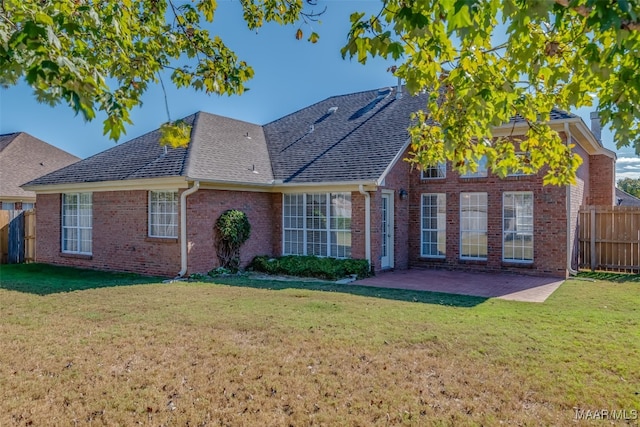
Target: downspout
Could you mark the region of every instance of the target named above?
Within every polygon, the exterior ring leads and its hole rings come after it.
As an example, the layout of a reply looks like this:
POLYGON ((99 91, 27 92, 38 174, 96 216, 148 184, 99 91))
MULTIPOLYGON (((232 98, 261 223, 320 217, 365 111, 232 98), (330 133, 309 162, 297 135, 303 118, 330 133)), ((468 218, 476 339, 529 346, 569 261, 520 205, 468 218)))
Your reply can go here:
MULTIPOLYGON (((572 226, 571 221, 572 217, 571 192, 571 184, 566 186, 566 200, 567 208, 566 206, 567 216, 567 265, 566 267, 569 274, 575 276, 578 272, 572 269, 572 253, 573 247, 571 239, 572 231, 572 226)), ((564 124, 564 128, 567 139, 567 145, 571 145, 572 136, 570 131, 569 124, 565 122, 564 124)))
POLYGON ((195 181, 193 186, 184 191, 181 195, 180 202, 180 231, 181 253, 181 269, 176 278, 181 278, 186 274, 187 270, 188 251, 187 240, 187 219, 186 217, 187 213, 186 200, 188 196, 198 191, 200 185, 200 181, 195 181))
POLYGON ((369 263, 370 268, 373 268, 371 261, 371 207, 370 196, 369 192, 364 190, 364 187, 361 183, 359 186, 359 191, 365 198, 365 254, 366 258, 369 263))

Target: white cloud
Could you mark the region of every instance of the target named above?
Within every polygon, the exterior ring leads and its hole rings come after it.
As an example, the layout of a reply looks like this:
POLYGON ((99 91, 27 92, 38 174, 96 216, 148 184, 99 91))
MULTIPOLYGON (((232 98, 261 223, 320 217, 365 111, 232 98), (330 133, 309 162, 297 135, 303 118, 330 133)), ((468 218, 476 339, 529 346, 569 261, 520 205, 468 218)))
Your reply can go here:
POLYGON ((636 163, 640 164, 640 157, 621 157, 617 159, 617 163, 636 163))
POLYGON ((617 171, 616 174, 616 181, 627 178, 634 179, 640 179, 640 171, 631 172, 623 171, 625 172, 617 171))

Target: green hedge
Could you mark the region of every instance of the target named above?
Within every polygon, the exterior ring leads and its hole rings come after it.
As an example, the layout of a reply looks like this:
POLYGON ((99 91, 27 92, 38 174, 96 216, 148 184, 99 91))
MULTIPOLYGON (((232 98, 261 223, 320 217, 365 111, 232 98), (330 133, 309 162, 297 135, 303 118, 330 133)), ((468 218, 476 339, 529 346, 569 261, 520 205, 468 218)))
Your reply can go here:
POLYGON ((325 257, 307 256, 284 256, 276 258, 265 256, 256 256, 249 267, 255 271, 263 272, 269 274, 280 274, 304 277, 312 277, 330 280, 336 280, 356 274, 358 278, 368 277, 370 274, 369 264, 367 260, 357 259, 341 259, 325 257))

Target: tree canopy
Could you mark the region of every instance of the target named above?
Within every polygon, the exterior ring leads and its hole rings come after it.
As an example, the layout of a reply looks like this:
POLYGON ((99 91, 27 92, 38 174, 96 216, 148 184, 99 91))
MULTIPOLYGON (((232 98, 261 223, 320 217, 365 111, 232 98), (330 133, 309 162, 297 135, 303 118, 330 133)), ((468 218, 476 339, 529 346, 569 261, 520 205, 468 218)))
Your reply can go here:
MULTIPOLYGON (((474 169, 484 155, 493 171, 501 175, 517 168, 526 174, 546 169, 545 183, 564 184, 573 181, 580 159, 547 123, 554 107, 569 111, 598 102, 597 109, 605 126, 611 126, 617 147, 632 145, 640 155, 640 0, 382 0, 380 12, 370 17, 354 11, 343 55, 366 63, 369 57, 380 56, 398 61, 392 72, 405 81, 409 92, 429 91, 430 97, 423 111, 417 112, 411 129, 413 161, 422 167, 449 159, 459 170, 474 169), (509 122, 516 114, 526 120, 530 128, 524 138, 494 137, 490 128, 509 122)), ((210 34, 204 25, 214 19, 216 0, 195 0, 189 3, 172 0, 3 0, 0 5, 0 84, 14 85, 23 77, 33 88, 38 100, 52 104, 65 102, 90 121, 98 111, 105 111, 104 132, 116 140, 130 122, 129 111, 141 103, 141 97, 151 84, 158 82, 160 70, 172 70, 171 79, 175 85, 218 94, 243 93, 245 82, 253 76, 253 69, 234 54, 219 37, 210 34)), ((318 16, 310 8, 323 0, 240 0, 246 25, 252 30, 268 22, 291 24, 318 16)), ((181 140, 187 129, 169 124, 165 133, 169 140, 181 140)), ((319 36, 312 32, 306 39, 314 43, 319 36)), ((299 28, 294 37, 304 38, 299 28)))
POLYGON ((640 178, 636 179, 629 178, 625 178, 618 181, 617 186, 625 192, 634 196, 640 198, 640 178))
POLYGON ((573 181, 580 160, 547 124, 553 107, 569 111, 592 104, 595 96, 599 101, 597 108, 604 125, 611 125, 617 147, 632 145, 640 155, 640 2, 636 0, 601 1, 591 0, 387 0, 379 14, 368 17, 358 12, 351 16, 352 26, 348 44, 342 50, 343 56, 355 57, 364 64, 370 56, 390 57, 400 61, 396 74, 405 80, 409 92, 428 90, 432 95, 411 129, 413 160, 419 164, 430 164, 448 159, 461 168, 475 168, 474 160, 486 155, 494 172, 503 175, 511 168, 533 173, 548 165, 545 183, 562 184, 573 181), (525 139, 519 143, 508 137, 492 138, 491 127, 507 123, 518 114, 531 125, 525 139))
MULTIPOLYGON (((14 85, 22 78, 33 88, 35 96, 39 101, 51 104, 66 103, 86 120, 92 120, 98 111, 105 111, 104 133, 116 141, 131 122, 129 111, 141 104, 141 98, 150 85, 160 82, 160 71, 171 70, 171 79, 177 87, 189 87, 215 94, 241 94, 245 89, 245 84, 255 73, 248 63, 239 59, 218 36, 210 34, 204 24, 213 21, 216 8, 216 0, 199 0, 192 2, 176 0, 3 0, 0 4, 0 85, 14 85)), ((241 0, 243 16, 249 29, 259 28, 266 22, 289 24, 305 19, 316 19, 313 10, 305 10, 302 0, 241 0)), ((165 126, 165 136, 170 140, 179 140, 186 128, 179 126, 165 126)), ((319 35, 312 33, 307 40, 315 42, 319 35)), ((301 30, 296 36, 302 38, 301 30)))

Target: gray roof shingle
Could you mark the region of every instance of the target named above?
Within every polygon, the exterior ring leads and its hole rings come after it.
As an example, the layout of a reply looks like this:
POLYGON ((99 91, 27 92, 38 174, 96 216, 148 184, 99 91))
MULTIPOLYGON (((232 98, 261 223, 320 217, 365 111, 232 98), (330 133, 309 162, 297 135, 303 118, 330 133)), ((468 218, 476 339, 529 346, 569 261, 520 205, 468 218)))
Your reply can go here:
POLYGON ((35 198, 34 192, 24 190, 20 186, 29 181, 65 166, 77 162, 79 158, 28 134, 23 132, 0 135, 0 197, 7 199, 28 199, 35 198))
POLYGON ((261 184, 270 184, 273 180, 273 176, 264 134, 261 126, 221 116, 200 112, 192 133, 192 143, 186 167, 186 176, 196 179, 230 182, 261 184))
POLYGON ((410 124, 410 114, 426 106, 425 96, 412 97, 406 94, 399 99, 395 98, 396 91, 392 89, 382 89, 332 97, 265 125, 265 131, 274 172, 275 179, 295 183, 331 182, 378 179, 397 154, 409 140, 407 129, 410 124))
MULTIPOLYGON (((53 173, 32 181, 30 185, 78 183, 181 176, 201 180, 250 184, 270 184, 274 182, 299 183, 374 181, 380 177, 409 140, 407 129, 411 123, 411 113, 426 107, 427 93, 411 96, 406 93, 397 99, 395 87, 331 97, 262 126, 203 112, 197 113, 182 120, 192 125, 191 140, 187 148, 170 148, 166 150, 159 145, 160 130, 153 131, 53 173)), ((563 119, 577 116, 555 109, 551 119, 563 119)), ((512 121, 523 121, 516 116, 512 121)))

